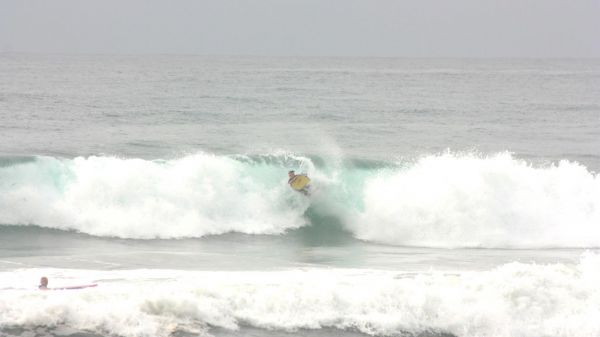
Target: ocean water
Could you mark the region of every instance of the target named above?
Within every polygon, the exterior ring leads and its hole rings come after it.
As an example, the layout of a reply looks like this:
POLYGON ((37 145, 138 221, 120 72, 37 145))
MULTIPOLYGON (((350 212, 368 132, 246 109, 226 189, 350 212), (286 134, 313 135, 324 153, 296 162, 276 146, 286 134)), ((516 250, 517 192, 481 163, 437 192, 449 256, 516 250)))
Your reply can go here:
POLYGON ((499 337, 518 336, 600 336, 600 59, 394 59, 0 54, 0 336, 113 336, 318 337, 341 336, 499 337), (292 191, 287 184, 287 170, 307 173, 312 180, 310 197, 292 191), (43 291, 36 289, 41 276, 48 276, 50 288, 97 283, 88 289, 43 291))

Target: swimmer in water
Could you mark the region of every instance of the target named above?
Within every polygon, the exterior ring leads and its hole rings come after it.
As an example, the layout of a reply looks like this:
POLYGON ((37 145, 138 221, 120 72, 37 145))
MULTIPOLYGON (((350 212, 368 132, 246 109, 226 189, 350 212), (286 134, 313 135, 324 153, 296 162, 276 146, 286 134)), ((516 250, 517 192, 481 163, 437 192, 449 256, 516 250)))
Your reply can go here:
POLYGON ((48 278, 44 276, 45 277, 41 277, 40 281, 40 285, 37 287, 41 290, 48 290, 48 278))

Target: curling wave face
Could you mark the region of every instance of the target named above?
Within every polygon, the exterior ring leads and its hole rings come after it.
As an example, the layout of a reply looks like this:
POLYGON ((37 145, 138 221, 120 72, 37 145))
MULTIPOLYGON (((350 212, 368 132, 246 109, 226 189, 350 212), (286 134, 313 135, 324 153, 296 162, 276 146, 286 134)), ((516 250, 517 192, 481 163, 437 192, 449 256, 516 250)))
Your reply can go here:
POLYGON ((2 288, 8 285, 25 284, 38 276, 41 270, 20 270, 0 273, 0 327, 67 327, 80 331, 127 336, 171 336, 175 330, 187 335, 207 335, 211 326, 237 330, 242 326, 281 330, 333 328, 358 331, 372 335, 397 335, 426 333, 432 336, 454 335, 468 337, 548 336, 561 337, 600 335, 600 311, 597 305, 600 300, 600 258, 593 254, 585 254, 576 265, 557 264, 543 265, 511 263, 487 271, 454 273, 435 272, 416 274, 386 271, 332 269, 322 270, 316 269, 258 272, 201 272, 157 270, 99 271, 51 269, 44 271, 55 284, 86 280, 99 282, 99 287, 77 291, 47 291, 2 288))
POLYGON ((249 167, 239 160, 204 154, 199 154, 172 161, 153 161, 107 157, 76 158, 72 160, 41 157, 29 162, 0 168, 2 179, 0 183, 0 222, 6 224, 33 224, 46 227, 77 231, 93 235, 129 238, 169 238, 198 237, 235 231, 252 234, 276 234, 305 225, 302 215, 309 204, 301 198, 291 199, 286 198, 286 185, 273 178, 282 173, 273 166, 256 165, 249 167))
POLYGON ((485 157, 469 154, 448 154, 426 156, 413 162, 384 163, 332 160, 277 154, 262 156, 221 156, 201 153, 172 160, 123 159, 114 157, 95 157, 68 159, 42 157, 4 159, 0 164, 0 223, 7 225, 33 225, 81 232, 93 235, 137 239, 199 237, 230 232, 254 234, 280 234, 304 226, 330 226, 320 222, 324 213, 334 217, 343 227, 358 239, 398 245, 441 247, 600 247, 600 177, 579 164, 567 161, 544 167, 535 167, 506 153, 485 157), (294 192, 285 183, 288 168, 300 168, 312 177, 314 192, 310 199, 294 192))

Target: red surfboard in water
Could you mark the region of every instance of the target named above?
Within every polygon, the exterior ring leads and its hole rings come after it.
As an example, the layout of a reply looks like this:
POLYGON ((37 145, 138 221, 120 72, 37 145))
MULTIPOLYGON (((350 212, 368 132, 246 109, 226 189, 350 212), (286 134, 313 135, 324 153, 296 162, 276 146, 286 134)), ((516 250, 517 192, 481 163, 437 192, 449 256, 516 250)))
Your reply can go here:
POLYGON ((47 288, 40 288, 40 290, 71 290, 88 288, 95 287, 98 285, 96 284, 88 284, 86 285, 67 286, 65 287, 47 288))

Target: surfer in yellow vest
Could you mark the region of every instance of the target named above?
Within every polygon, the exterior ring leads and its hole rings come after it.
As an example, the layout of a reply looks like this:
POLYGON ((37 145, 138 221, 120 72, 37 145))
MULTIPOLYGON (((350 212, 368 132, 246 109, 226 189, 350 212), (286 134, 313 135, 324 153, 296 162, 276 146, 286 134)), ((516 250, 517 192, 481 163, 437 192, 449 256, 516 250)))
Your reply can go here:
POLYGON ((309 195, 310 181, 310 180, 306 174, 302 174, 298 175, 297 176, 293 170, 288 172, 288 183, 292 188, 293 189, 304 194, 308 196, 309 195))

